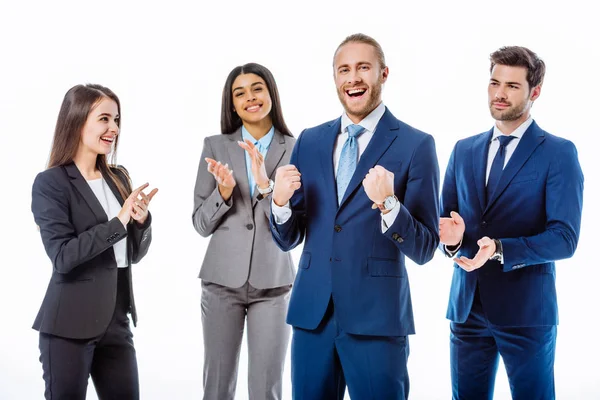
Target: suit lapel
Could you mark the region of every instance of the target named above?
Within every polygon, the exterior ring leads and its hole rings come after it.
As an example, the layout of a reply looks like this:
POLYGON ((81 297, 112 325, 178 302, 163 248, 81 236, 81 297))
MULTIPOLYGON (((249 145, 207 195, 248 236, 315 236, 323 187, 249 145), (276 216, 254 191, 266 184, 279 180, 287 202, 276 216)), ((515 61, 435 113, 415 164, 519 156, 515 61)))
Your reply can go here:
POLYGON ((84 199, 90 208, 99 223, 107 222, 108 218, 105 212, 97 198, 86 181, 83 177, 75 164, 71 163, 63 167, 71 180, 71 182, 76 189, 84 199))
MULTIPOLYGON (((248 213, 251 215, 251 204, 249 186, 247 175, 247 171, 245 159, 245 150, 240 147, 237 142, 242 140, 241 126, 235 133, 229 135, 231 139, 227 142, 230 165, 236 182, 236 189, 240 191, 240 196, 245 207, 248 213)), ((223 162, 227 162, 224 160, 216 160, 223 162)))
MULTIPOLYGON (((267 175, 269 179, 274 180, 275 175, 275 171, 277 167, 280 163, 286 151, 285 148, 285 136, 275 129, 273 138, 269 147, 265 160, 265 167, 267 175)), ((260 193, 255 188, 252 198, 252 208, 256 205, 260 193)))
POLYGON ((380 158, 387 150, 397 136, 397 132, 399 129, 399 125, 395 117, 387 109, 379 122, 371 139, 367 147, 360 158, 355 171, 349 183, 343 198, 340 204, 341 209, 350 196, 361 184, 369 169, 375 166, 380 158))
POLYGON ((486 180, 487 162, 490 142, 493 133, 493 129, 475 139, 472 148, 473 176, 477 194, 482 212, 486 207, 486 180))
POLYGON ((498 198, 506 188, 510 182, 536 149, 545 139, 544 132, 539 128, 535 122, 532 122, 530 126, 523 135, 514 152, 503 171, 497 186, 491 198, 488 202, 486 212, 490 207, 498 198))
POLYGON ((325 189, 330 192, 330 196, 324 196, 330 200, 334 211, 338 209, 337 199, 336 182, 333 164, 334 151, 336 142, 341 129, 341 117, 329 123, 328 130, 324 131, 323 144, 320 156, 323 174, 322 175, 325 182, 325 189))
MULTIPOLYGON (((110 179, 106 177, 105 176, 105 180, 111 191, 114 195, 121 206, 123 206, 124 202, 124 200, 121 195, 115 183, 110 179)), ((115 173, 120 180, 120 177, 119 172, 115 173)))

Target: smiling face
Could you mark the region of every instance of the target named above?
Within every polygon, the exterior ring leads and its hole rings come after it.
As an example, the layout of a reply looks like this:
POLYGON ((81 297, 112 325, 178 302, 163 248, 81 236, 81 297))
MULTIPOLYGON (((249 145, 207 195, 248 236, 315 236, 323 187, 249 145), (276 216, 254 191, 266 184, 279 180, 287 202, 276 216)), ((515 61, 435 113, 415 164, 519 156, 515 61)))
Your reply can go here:
POLYGON ((358 123, 379 105, 381 100, 382 87, 388 77, 388 68, 380 65, 374 46, 358 42, 349 42, 338 49, 334 59, 334 77, 338 96, 348 116, 354 123, 358 123))
POLYGON ((119 134, 119 111, 117 103, 113 100, 106 97, 102 97, 95 107, 93 107, 88 116, 81 133, 79 148, 79 152, 99 154, 109 154, 112 150, 118 134, 119 134))
POLYGON ((255 124, 261 122, 266 119, 270 125, 271 121, 270 113, 272 107, 272 103, 268 88, 264 80, 259 76, 253 73, 241 74, 234 80, 232 87, 232 92, 233 106, 236 113, 245 124, 255 124))
POLYGON ((530 90, 527 78, 527 69, 523 67, 496 64, 492 70, 491 76, 488 88, 488 97, 490 113, 495 120, 500 121, 525 121, 529 116, 531 106, 540 94, 540 85, 537 86, 530 90))

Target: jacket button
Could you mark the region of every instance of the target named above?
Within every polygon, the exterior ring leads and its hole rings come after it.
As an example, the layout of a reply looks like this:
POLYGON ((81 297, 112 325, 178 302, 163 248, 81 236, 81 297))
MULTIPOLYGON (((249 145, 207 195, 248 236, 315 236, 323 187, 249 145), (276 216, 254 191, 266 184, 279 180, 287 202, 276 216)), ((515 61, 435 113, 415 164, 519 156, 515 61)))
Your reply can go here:
POLYGON ((482 221, 481 226, 485 228, 486 226, 487 228, 487 222, 486 221, 482 221))
POLYGON ((253 228, 253 224, 247 224, 246 227, 248 230, 252 230, 253 228))
POLYGON ((340 232, 342 229, 343 228, 339 225, 335 225, 334 228, 335 232, 340 232))
POLYGON ((401 236, 397 233, 393 233, 392 235, 392 239, 395 240, 399 240, 397 239, 401 236))

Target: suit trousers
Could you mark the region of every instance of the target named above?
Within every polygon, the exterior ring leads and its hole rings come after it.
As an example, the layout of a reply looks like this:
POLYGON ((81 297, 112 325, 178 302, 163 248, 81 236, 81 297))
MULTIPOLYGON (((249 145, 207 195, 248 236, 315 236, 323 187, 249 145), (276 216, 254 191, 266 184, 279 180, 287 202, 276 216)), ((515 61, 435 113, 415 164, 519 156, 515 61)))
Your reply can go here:
POLYGON ((202 280, 201 304, 204 348, 204 360, 203 383, 205 400, 233 400, 235 396, 239 357, 245 322, 247 322, 248 358, 248 400, 278 400, 282 398, 282 384, 284 364, 289 340, 290 328, 285 321, 290 293, 291 285, 267 289, 255 289, 248 282, 239 288, 231 288, 202 280))
POLYGON ((39 343, 40 355, 45 383, 45 399, 50 400, 82 400, 86 398, 88 380, 91 375, 99 400, 139 400, 139 385, 136 355, 133 343, 133 335, 130 329, 127 313, 130 304, 128 270, 122 267, 118 271, 118 282, 117 299, 114 314, 104 334, 90 339, 72 339, 44 333, 40 333, 39 343))
POLYGON ((450 344, 453 400, 493 400, 495 378, 500 356, 502 357, 507 373, 513 400, 553 400, 555 396, 554 375, 554 360, 556 341, 556 326, 519 327, 504 327, 492 325, 486 317, 479 295, 479 286, 477 286, 472 307, 467 320, 463 323, 451 322, 451 337, 450 344))
POLYGON ((336 320, 333 301, 330 300, 325 316, 315 331, 294 327, 292 341, 292 380, 293 400, 343 400, 347 385, 350 396, 353 400, 407 400, 409 392, 409 379, 407 367, 409 352, 408 336, 374 336, 349 334, 341 329, 336 320))

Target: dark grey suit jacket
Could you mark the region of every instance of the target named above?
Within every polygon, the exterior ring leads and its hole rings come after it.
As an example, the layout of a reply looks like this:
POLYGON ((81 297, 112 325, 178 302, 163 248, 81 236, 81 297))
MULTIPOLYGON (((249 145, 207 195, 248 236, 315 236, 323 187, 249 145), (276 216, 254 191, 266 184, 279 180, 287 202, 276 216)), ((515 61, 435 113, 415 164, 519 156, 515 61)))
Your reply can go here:
MULTIPOLYGON (((40 232, 45 249, 53 265, 52 275, 42 305, 32 327, 38 331, 68 338, 83 339, 95 337, 105 331, 114 313, 117 291, 117 265, 112 245, 121 240, 127 240, 127 251, 128 265, 139 262, 147 253, 151 240, 151 215, 142 226, 132 222, 125 229, 117 217, 109 220, 97 198, 75 165, 71 164, 51 168, 38 174, 32 188, 32 211, 40 232)), ((130 311, 135 325, 137 318, 131 283, 131 268, 127 268, 129 272, 130 311)), ((120 203, 124 201, 113 182, 107 179, 107 183, 120 203)), ((126 176, 118 169, 112 169, 124 181, 126 176)))
MULTIPOLYGON (((194 193, 194 210, 192 218, 195 229, 204 237, 211 236, 199 276, 202 280, 234 288, 240 287, 248 281, 254 288, 261 289, 278 287, 291 284, 296 276, 290 254, 280 250, 273 241, 269 226, 271 195, 262 197, 256 189, 254 195, 251 199, 245 160, 245 151, 236 143, 242 139, 241 127, 235 133, 226 135, 222 134, 205 138, 194 193), (232 197, 226 202, 221 198, 215 179, 207 170, 206 157, 212 158, 223 163, 228 163, 233 172, 236 182, 232 197)), ((276 168, 288 163, 295 142, 294 138, 283 135, 276 130, 265 160, 265 166, 268 177, 274 179, 276 168)))

